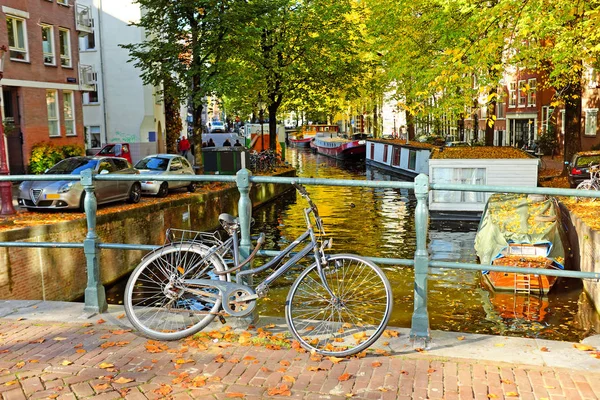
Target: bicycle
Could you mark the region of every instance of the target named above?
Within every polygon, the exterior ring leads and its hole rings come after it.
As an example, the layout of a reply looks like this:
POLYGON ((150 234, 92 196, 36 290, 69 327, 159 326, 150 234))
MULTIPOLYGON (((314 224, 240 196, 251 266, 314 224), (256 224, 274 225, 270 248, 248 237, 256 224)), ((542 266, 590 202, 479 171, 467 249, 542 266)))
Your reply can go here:
MULTIPOLYGON (((599 175, 600 171, 600 165, 590 163, 589 168, 590 178, 583 181, 577 185, 576 189, 581 190, 593 190, 597 191, 600 190, 600 179, 599 175)), ((596 198, 586 198, 584 199, 588 199, 595 202, 596 198)), ((576 197, 577 202, 578 201, 585 198, 576 197)))
POLYGON ((380 268, 372 262, 357 255, 345 254, 327 255, 324 250, 331 247, 331 239, 326 238, 321 218, 316 207, 303 186, 295 184, 296 189, 309 204, 303 211, 307 230, 276 256, 262 266, 251 269, 241 269, 253 260, 265 240, 265 235, 261 233, 255 247, 247 259, 241 261, 238 257, 240 221, 229 214, 220 214, 219 221, 229 236, 225 241, 216 234, 171 229, 167 231, 167 244, 147 255, 131 274, 125 290, 124 303, 127 316, 133 325, 144 335, 155 340, 176 340, 197 333, 208 325, 218 316, 222 323, 225 315, 240 317, 248 315, 254 310, 257 299, 265 296, 270 285, 312 252, 314 262, 302 270, 288 292, 285 307, 285 319, 291 333, 303 348, 323 355, 346 356, 358 353, 372 345, 382 334, 391 315, 393 299, 390 283, 380 268), (270 269, 270 274, 254 288, 243 283, 244 279, 270 269), (234 271, 236 282, 231 280, 234 271), (303 243, 303 248, 293 253, 303 243))

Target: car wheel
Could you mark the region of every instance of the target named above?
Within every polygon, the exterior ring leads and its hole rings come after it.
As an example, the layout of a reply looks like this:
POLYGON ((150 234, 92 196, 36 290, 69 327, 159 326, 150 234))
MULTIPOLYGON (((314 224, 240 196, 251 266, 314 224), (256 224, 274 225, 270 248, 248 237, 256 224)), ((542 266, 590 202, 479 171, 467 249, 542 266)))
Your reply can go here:
POLYGON ((127 202, 130 203, 134 204, 139 202, 141 198, 141 186, 139 182, 135 182, 130 188, 128 197, 127 202))
POLYGON ((157 193, 157 197, 165 197, 168 195, 169 187, 168 189, 168 184, 167 182, 163 182, 160 186, 158 191, 157 193))
POLYGON ((81 212, 85 212, 84 202, 86 194, 86 192, 84 191, 81 196, 79 204, 79 211, 81 212))
POLYGON ((195 192, 196 188, 196 184, 195 182, 191 182, 187 187, 187 191, 191 193, 195 192))

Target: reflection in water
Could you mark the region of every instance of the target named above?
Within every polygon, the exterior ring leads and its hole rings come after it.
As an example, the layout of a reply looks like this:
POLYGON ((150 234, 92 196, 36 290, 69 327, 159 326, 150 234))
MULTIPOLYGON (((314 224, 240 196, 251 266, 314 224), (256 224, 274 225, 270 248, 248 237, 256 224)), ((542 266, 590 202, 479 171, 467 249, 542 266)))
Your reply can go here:
MULTIPOLYGON (((548 297, 542 298, 524 296, 516 299, 511 295, 491 293, 481 287, 479 271, 431 268, 428 286, 429 315, 432 329, 546 338, 550 339, 577 340, 593 332, 598 319, 586 297, 581 294, 581 285, 578 280, 563 279, 548 297)), ((324 222, 326 231, 333 239, 332 253, 350 253, 376 257, 412 258, 416 243, 413 217, 416 200, 410 191, 390 189, 308 186, 307 190, 318 207, 324 222)), ((292 192, 284 198, 259 209, 253 215, 257 222, 253 228, 253 234, 263 231, 267 232, 270 243, 264 248, 281 249, 305 230, 302 210, 305 206, 304 200, 292 192)), ((349 163, 314 154, 302 149, 290 149, 288 160, 298 171, 298 176, 343 179, 369 179, 384 180, 397 179, 375 169, 365 168, 364 163, 349 163)), ((476 258, 473 246, 477 223, 445 224, 431 225, 429 233, 429 248, 432 259, 442 261, 475 262, 476 258)), ((411 267, 382 265, 394 289, 395 303, 391 321, 390 326, 410 327, 413 308, 413 271, 411 267)), ((259 313, 283 316, 283 308, 288 289, 295 276, 286 276, 273 286, 266 301, 259 301, 259 313)))
MULTIPOLYGON (((432 329, 461 332, 494 334, 576 341, 600 330, 598 317, 586 295, 582 291, 581 281, 576 279, 560 279, 546 298, 517 298, 491 293, 481 287, 479 271, 432 268, 428 283, 428 309, 432 329)), ((416 244, 413 217, 416 200, 410 191, 378 188, 360 188, 307 186, 307 190, 318 207, 324 221, 326 232, 334 239, 332 253, 351 253, 367 256, 397 258, 412 258, 416 244)), ((253 235, 263 231, 268 235, 264 249, 282 249, 305 230, 302 210, 307 204, 291 190, 283 197, 262 207, 254 212, 253 235)), ((342 162, 301 149, 288 149, 288 160, 298 171, 298 176, 323 178, 387 180, 396 179, 375 169, 365 169, 364 162, 352 163, 342 162)), ((438 223, 429 227, 429 249, 432 260, 475 263, 474 238, 478 223, 464 222, 459 225, 438 223)), ((411 267, 386 265, 380 265, 387 275, 394 291, 394 308, 390 326, 410 327, 413 308, 413 271, 411 267)), ((286 296, 296 274, 290 273, 274 283, 266 299, 260 299, 257 307, 260 314, 283 316, 286 296)), ((110 304, 122 304, 122 296, 127 278, 107 290, 107 297, 110 304)))

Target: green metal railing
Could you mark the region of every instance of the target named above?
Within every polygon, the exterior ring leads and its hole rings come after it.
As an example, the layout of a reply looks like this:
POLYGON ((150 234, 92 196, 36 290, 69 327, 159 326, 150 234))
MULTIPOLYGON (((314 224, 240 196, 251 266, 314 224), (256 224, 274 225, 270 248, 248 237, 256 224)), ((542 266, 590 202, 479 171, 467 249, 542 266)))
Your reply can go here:
MULTIPOLYGON (((536 194, 559 196, 600 197, 600 192, 569 189, 499 186, 429 183, 427 175, 422 174, 416 177, 414 182, 398 181, 373 181, 263 176, 253 176, 245 169, 238 172, 236 176, 204 175, 183 175, 175 176, 153 175, 144 175, 144 180, 211 182, 217 181, 235 183, 240 193, 238 206, 241 231, 240 251, 245 258, 251 251, 250 226, 252 205, 249 195, 251 183, 293 184, 377 188, 406 189, 414 191, 417 201, 415 212, 416 248, 413 259, 382 258, 370 257, 375 263, 410 266, 414 266, 414 307, 411 326, 411 338, 428 341, 430 337, 429 318, 427 308, 427 281, 429 268, 445 268, 475 270, 482 270, 600 280, 600 273, 515 267, 436 261, 431 261, 426 243, 429 219, 428 197, 431 190, 536 194)), ((0 242, 1 247, 83 248, 86 259, 87 273, 88 278, 85 293, 84 311, 101 313, 107 310, 107 305, 104 288, 101 282, 98 254, 101 249, 146 250, 154 250, 160 246, 100 242, 96 230, 96 219, 97 203, 95 195, 94 181, 139 181, 139 175, 93 175, 89 169, 78 175, 22 175, 0 176, 0 181, 33 181, 80 180, 86 194, 84 205, 87 223, 87 234, 83 243, 50 242, 0 242)), ((270 256, 278 255, 278 251, 262 250, 259 254, 270 256)))

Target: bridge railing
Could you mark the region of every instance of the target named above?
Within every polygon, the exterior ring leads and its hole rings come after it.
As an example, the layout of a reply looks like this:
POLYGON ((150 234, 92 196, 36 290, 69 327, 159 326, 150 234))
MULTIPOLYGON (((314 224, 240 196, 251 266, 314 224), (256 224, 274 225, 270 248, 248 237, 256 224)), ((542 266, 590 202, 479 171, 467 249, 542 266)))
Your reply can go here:
MULTIPOLYGON (((414 182, 398 181, 353 180, 263 176, 252 176, 249 170, 243 169, 234 176, 212 175, 144 175, 144 180, 170 181, 225 182, 235 183, 240 193, 238 207, 241 230, 240 250, 242 257, 249 254, 251 248, 250 229, 252 205, 249 195, 251 183, 293 184, 374 188, 408 189, 414 191, 417 201, 415 212, 416 247, 413 259, 384 258, 370 257, 375 263, 410 266, 414 266, 414 307, 411 326, 411 338, 428 341, 430 336, 427 295, 427 283, 429 268, 443 268, 496 271, 512 273, 531 274, 600 280, 600 273, 565 270, 527 268, 466 263, 431 261, 427 247, 427 237, 429 218, 428 198, 430 190, 464 191, 494 193, 513 193, 600 198, 600 192, 592 191, 582 191, 573 189, 480 185, 429 183, 427 175, 422 174, 416 177, 414 182)), ((92 174, 90 170, 85 170, 79 175, 22 175, 0 176, 0 181, 50 181, 65 180, 80 181, 86 193, 84 206, 87 223, 87 233, 83 243, 55 242, 0 242, 0 247, 20 247, 83 248, 86 259, 87 277, 84 311, 101 313, 107 310, 105 293, 100 277, 101 271, 98 260, 98 253, 101 249, 154 250, 160 246, 117 243, 101 243, 96 232, 96 221, 97 201, 95 195, 94 181, 139 181, 140 175, 122 175, 116 176, 92 174)), ((277 255, 278 251, 264 250, 259 253, 270 256, 277 255)))

